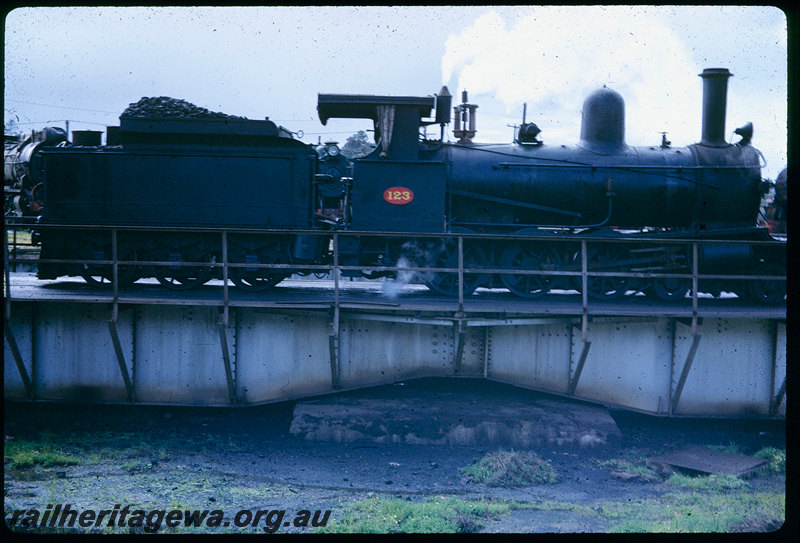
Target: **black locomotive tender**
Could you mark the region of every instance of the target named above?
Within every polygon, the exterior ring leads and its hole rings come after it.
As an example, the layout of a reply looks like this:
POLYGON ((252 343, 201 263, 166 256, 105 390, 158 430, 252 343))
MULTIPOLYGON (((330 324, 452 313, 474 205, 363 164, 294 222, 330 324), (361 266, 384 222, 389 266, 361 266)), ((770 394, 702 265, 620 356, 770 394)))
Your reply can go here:
MULTIPOLYGON (((465 294, 480 286, 505 288, 522 297, 536 297, 555 289, 581 288, 580 276, 556 273, 582 270, 581 236, 591 240, 586 257, 588 271, 658 273, 674 277, 589 276, 588 295, 606 299, 639 290, 666 299, 683 298, 693 283, 688 276, 697 257, 700 274, 749 274, 763 279, 703 280, 700 290, 717 295, 724 290, 772 303, 784 301, 786 264, 785 244, 742 242, 773 239, 756 222, 765 185, 761 178, 761 153, 751 145, 752 124, 736 130, 742 140, 730 145, 724 135, 728 69, 712 68, 701 73, 704 89, 701 142, 673 148, 665 136, 659 146, 631 147, 625 142, 623 98, 605 86, 586 98, 578 145, 544 145, 535 124, 522 121, 511 144, 480 144, 470 141, 475 133, 475 104, 452 105, 446 86, 434 97, 319 94, 318 112, 323 125, 331 118, 362 118, 374 121, 376 150, 350 162, 332 145, 322 154, 270 120, 259 121, 208 112, 181 102, 144 99, 121 114, 119 127, 108 130, 107 141, 69 142, 61 129, 48 129, 6 151, 6 185, 18 188, 17 208, 45 225, 117 227, 116 246, 119 285, 154 276, 167 288, 189 289, 221 275, 221 267, 196 264, 223 262, 223 236, 202 228, 230 228, 225 246, 229 277, 241 289, 258 290, 272 286, 292 274, 332 263, 332 231, 351 231, 364 235, 337 237, 339 265, 358 267, 343 273, 368 277, 398 276, 398 268, 458 268, 457 243, 452 236, 413 238, 412 234, 470 233, 532 236, 528 239, 467 237, 463 245, 463 268, 496 270, 490 273, 464 273, 465 294), (429 125, 441 125, 441 139, 432 140, 419 134, 429 125), (718 240, 700 244, 695 256, 689 243, 674 243, 670 240, 718 240), (455 143, 444 141, 453 108, 455 143), (611 238, 641 239, 641 243, 602 243, 611 238), (147 227, 193 227, 194 231, 151 230, 147 227), (519 269, 553 273, 515 274, 519 269), (368 235, 376 232, 400 234, 395 237, 368 235)), ((107 283, 112 276, 112 237, 108 229, 40 228, 39 279, 82 274, 89 283, 107 283)), ((417 272, 416 278, 433 290, 448 295, 458 294, 458 274, 417 272)))

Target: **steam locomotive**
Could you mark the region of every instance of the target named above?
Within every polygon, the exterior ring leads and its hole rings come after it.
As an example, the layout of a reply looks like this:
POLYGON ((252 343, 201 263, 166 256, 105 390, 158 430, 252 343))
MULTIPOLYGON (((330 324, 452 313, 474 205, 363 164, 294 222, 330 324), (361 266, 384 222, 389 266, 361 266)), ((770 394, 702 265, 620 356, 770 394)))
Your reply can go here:
MULTIPOLYGON (((660 145, 633 147, 625 142, 624 100, 617 92, 603 86, 584 101, 580 141, 575 145, 545 145, 536 124, 522 121, 511 144, 475 144, 476 107, 463 92, 461 104, 454 105, 447 87, 432 97, 318 94, 318 114, 323 125, 331 118, 372 119, 377 147, 367 155, 350 161, 332 144, 319 150, 296 139, 291 131, 272 122, 219 115, 159 115, 127 109, 105 143, 68 141, 64 132, 53 128, 5 149, 5 184, 13 190, 16 212, 37 216, 39 224, 64 226, 36 231, 41 248, 38 278, 81 275, 92 284, 107 283, 112 276, 112 252, 120 261, 117 279, 122 285, 150 275, 171 289, 192 289, 220 273, 220 267, 201 264, 228 261, 229 278, 241 289, 260 290, 273 286, 289 275, 332 262, 332 232, 356 232, 364 235, 338 236, 337 256, 347 275, 397 277, 397 267, 454 269, 459 265, 457 244, 452 237, 427 234, 460 233, 495 234, 493 239, 467 238, 462 247, 464 293, 482 286, 506 288, 520 297, 539 297, 554 289, 584 288, 574 275, 555 272, 587 269, 621 275, 591 276, 585 286, 593 298, 612 298, 639 290, 666 300, 683 298, 693 283, 686 276, 697 263, 702 274, 786 275, 786 245, 748 242, 773 240, 765 228, 755 226, 762 196, 768 188, 761 179, 762 154, 751 145, 753 126, 749 123, 735 131, 742 139, 731 145, 724 138, 728 69, 711 67, 701 74, 704 90, 701 142, 676 148, 664 137, 660 145), (113 239, 108 230, 68 229, 77 225, 122 227, 113 239), (231 228, 227 241, 202 229, 231 228), (693 256, 691 246, 673 240, 700 240, 699 254, 693 256), (441 138, 427 139, 427 126, 440 126, 441 138), (593 240, 587 255, 582 256, 580 238, 593 240), (452 123, 455 142, 445 141, 445 127, 452 123), (182 231, 157 231, 152 227, 190 227, 182 231), (636 272, 649 272, 673 277, 645 278, 636 272), (537 274, 513 273, 520 270, 539 270, 537 274)), ((785 280, 703 280, 702 291, 718 295, 723 289, 770 303, 785 300, 785 280)), ((457 274, 419 272, 415 278, 440 294, 456 295, 459 287, 457 274)))

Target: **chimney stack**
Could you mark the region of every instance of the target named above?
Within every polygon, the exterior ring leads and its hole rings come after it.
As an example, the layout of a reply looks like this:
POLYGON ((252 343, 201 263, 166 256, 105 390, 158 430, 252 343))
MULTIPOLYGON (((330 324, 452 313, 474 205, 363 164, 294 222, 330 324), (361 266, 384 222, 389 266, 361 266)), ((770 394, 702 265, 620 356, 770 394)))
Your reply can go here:
POLYGON ((725 140, 725 124, 728 78, 733 75, 725 68, 706 68, 700 76, 703 80, 703 101, 702 124, 702 135, 700 144, 709 147, 724 147, 728 145, 725 140))

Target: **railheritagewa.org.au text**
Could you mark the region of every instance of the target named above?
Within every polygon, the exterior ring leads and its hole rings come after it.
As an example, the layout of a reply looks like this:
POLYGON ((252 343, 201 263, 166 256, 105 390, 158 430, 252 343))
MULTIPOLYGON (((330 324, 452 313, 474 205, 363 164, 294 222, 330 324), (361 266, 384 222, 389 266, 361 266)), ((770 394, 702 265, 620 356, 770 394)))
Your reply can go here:
POLYGON ((331 514, 331 510, 299 510, 292 512, 282 509, 242 509, 231 515, 220 509, 153 509, 147 510, 129 505, 116 504, 110 509, 79 509, 70 504, 48 504, 45 509, 22 509, 6 511, 6 522, 9 529, 19 528, 27 530, 64 528, 69 529, 127 528, 138 529, 148 533, 154 533, 164 529, 189 528, 257 528, 266 533, 274 533, 283 528, 292 528, 310 529, 327 526, 331 514))

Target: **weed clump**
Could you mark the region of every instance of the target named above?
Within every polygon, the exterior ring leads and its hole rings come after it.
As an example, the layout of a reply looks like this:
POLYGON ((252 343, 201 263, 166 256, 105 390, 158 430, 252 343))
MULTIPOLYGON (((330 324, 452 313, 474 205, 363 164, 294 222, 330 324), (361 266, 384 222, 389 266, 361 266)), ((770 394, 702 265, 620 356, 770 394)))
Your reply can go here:
POLYGON ((733 454, 742 454, 743 452, 741 447, 737 444, 730 441, 728 445, 705 445, 707 449, 733 454))
POLYGON ((772 473, 783 473, 786 469, 786 450, 772 447, 765 447, 755 453, 754 456, 768 460, 768 464, 763 469, 772 473))
POLYGON ((547 461, 532 453, 501 450, 493 453, 489 453, 470 466, 460 469, 459 472, 465 482, 471 482, 493 486, 526 486, 557 482, 557 473, 547 461))
POLYGON ((700 476, 694 477, 676 473, 671 476, 667 482, 671 485, 682 488, 694 490, 700 490, 720 492, 748 488, 749 484, 737 476, 729 474, 713 474, 706 476, 700 476))
POLYGON ((81 459, 75 456, 64 453, 60 448, 53 444, 44 442, 17 441, 6 441, 4 448, 4 464, 11 469, 23 469, 35 466, 50 467, 59 466, 76 465, 80 463, 81 459))
POLYGON ((487 501, 471 501, 450 497, 439 496, 418 502, 397 498, 370 498, 353 503, 348 507, 349 511, 325 527, 317 529, 317 533, 376 533, 380 534, 397 533, 470 533, 480 531, 484 526, 482 520, 507 513, 511 507, 509 503, 498 503, 487 501))
POLYGON ((605 469, 609 469, 611 476, 617 479, 625 481, 636 480, 646 482, 656 482, 661 480, 658 474, 652 469, 639 463, 621 459, 613 459, 610 460, 596 462, 598 466, 605 469))

